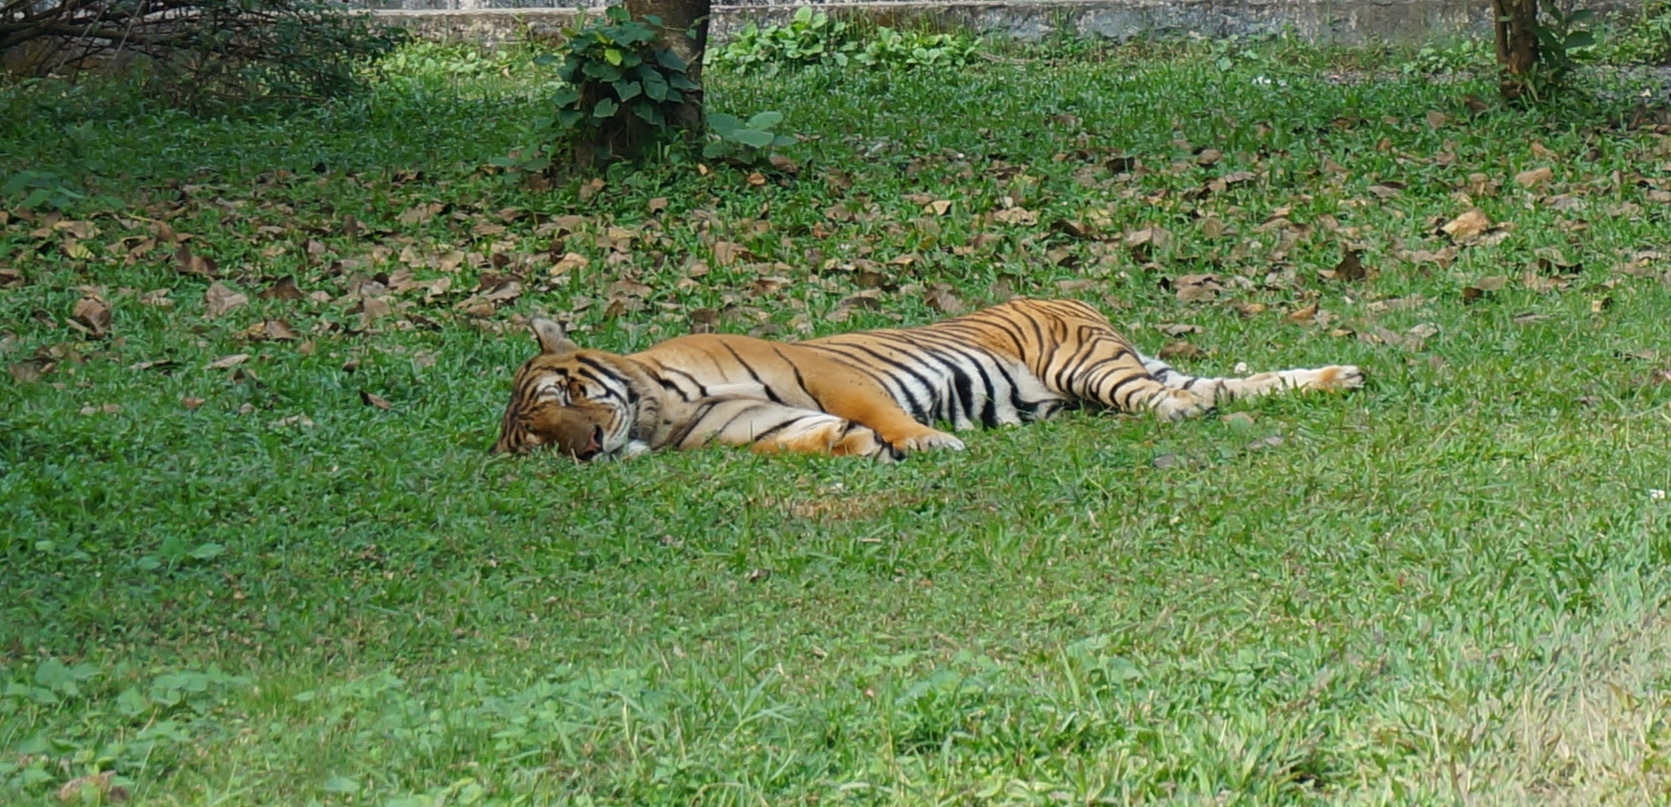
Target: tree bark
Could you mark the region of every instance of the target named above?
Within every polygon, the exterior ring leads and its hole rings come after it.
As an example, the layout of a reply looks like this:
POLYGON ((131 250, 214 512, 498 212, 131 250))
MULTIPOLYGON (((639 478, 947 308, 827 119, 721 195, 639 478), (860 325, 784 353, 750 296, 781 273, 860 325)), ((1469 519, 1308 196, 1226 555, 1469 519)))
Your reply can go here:
POLYGON ((1507 73, 1501 88, 1504 95, 1510 98, 1518 97, 1525 88, 1524 78, 1530 74, 1538 62, 1538 42, 1535 30, 1538 12, 1537 0, 1492 0, 1497 62, 1507 73))
POLYGON ((677 107, 672 116, 672 123, 690 133, 698 134, 704 131, 703 94, 701 76, 703 56, 707 45, 711 0, 626 0, 626 8, 635 20, 651 14, 660 18, 663 26, 658 44, 670 50, 686 62, 688 79, 699 86, 697 90, 684 92, 684 102, 677 107))

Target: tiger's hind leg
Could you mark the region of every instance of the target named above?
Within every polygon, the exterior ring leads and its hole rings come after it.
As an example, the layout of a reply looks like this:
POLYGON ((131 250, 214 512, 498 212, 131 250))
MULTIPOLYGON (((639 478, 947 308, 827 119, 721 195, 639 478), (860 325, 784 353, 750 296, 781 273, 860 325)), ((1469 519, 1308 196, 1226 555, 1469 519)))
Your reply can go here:
POLYGON ((1351 365, 1329 365, 1324 367, 1291 369, 1266 372, 1244 377, 1199 377, 1180 372, 1169 364, 1159 359, 1144 357, 1143 361, 1146 371, 1168 388, 1193 393, 1209 407, 1236 400, 1259 397, 1288 390, 1341 392, 1362 387, 1364 383, 1364 374, 1358 367, 1351 365))

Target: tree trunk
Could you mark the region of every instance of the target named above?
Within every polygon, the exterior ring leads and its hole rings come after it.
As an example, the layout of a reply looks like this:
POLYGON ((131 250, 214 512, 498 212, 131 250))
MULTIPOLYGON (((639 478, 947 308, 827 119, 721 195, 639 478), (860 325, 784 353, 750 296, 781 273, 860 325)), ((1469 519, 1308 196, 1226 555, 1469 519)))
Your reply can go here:
POLYGON ((1538 11, 1537 0, 1491 0, 1496 19, 1494 23, 1496 56, 1499 65, 1507 72, 1500 89, 1505 97, 1512 99, 1519 96, 1525 89, 1525 77, 1531 73, 1538 61, 1538 43, 1535 29, 1538 11))
POLYGON ((712 0, 626 0, 626 8, 635 20, 650 14, 659 17, 663 25, 659 45, 668 49, 687 63, 687 76, 699 89, 683 93, 685 101, 676 108, 671 120, 675 125, 694 135, 704 131, 703 94, 701 76, 703 56, 706 46, 712 0))

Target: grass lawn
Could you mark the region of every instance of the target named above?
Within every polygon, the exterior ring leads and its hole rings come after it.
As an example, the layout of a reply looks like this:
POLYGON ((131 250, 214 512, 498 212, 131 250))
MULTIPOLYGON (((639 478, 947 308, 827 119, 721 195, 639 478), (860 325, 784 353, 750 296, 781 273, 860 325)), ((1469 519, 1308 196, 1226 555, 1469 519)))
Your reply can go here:
POLYGON ((1649 804, 1671 800, 1671 317, 1671 139, 1625 120, 1638 87, 1616 76, 1562 105, 1526 111, 1498 104, 1490 77, 1400 71, 1397 54, 1316 52, 1275 44, 1247 51, 1199 46, 984 61, 966 70, 710 75, 710 109, 784 112, 797 175, 678 165, 538 191, 488 168, 536 112, 542 74, 519 57, 475 61, 432 48, 404 56, 369 96, 281 116, 206 120, 155 109, 110 89, 0 89, 0 177, 26 185, 0 207, 0 502, 0 802, 45 805, 78 776, 140 804, 1649 804), (1083 411, 1048 424, 965 435, 967 452, 917 455, 897 466, 708 449, 585 466, 548 456, 489 457, 513 368, 534 351, 523 318, 555 316, 585 345, 629 352, 698 326, 790 338, 930 320, 1015 295, 1073 297, 1097 304, 1138 341, 1204 373, 1353 362, 1371 376, 1361 393, 1263 400, 1178 425, 1083 411))

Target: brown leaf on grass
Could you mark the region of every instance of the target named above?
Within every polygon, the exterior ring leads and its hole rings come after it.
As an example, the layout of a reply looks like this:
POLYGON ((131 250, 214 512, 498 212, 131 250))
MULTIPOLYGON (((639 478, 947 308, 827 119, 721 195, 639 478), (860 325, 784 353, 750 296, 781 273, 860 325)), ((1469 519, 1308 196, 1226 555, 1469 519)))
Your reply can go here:
POLYGON ((1265 312, 1268 308, 1267 304, 1256 302, 1250 302, 1238 301, 1231 304, 1236 313, 1243 318, 1250 318, 1265 312))
POLYGON ((115 771, 105 771, 100 773, 77 777, 64 784, 56 795, 61 802, 100 803, 123 803, 130 797, 126 789, 113 783, 115 771), (91 788, 92 794, 86 793, 91 788))
POLYGON ((1317 303, 1312 303, 1287 315, 1288 321, 1298 324, 1310 324, 1316 321, 1319 309, 1317 303))
POLYGON ((1426 121, 1430 128, 1435 129, 1441 128, 1449 122, 1450 117, 1444 113, 1436 110, 1430 110, 1426 115, 1426 121))
POLYGON ((1086 239, 1091 237, 1090 232, 1084 223, 1064 218, 1059 218, 1050 223, 1050 230, 1077 239, 1086 239))
POLYGON ((773 154, 768 157, 768 163, 776 170, 786 174, 798 174, 800 170, 799 164, 792 159, 779 154, 773 154))
POLYGON ((1546 166, 1520 172, 1515 175, 1514 181, 1521 186, 1528 189, 1534 189, 1552 179, 1554 175, 1552 169, 1546 166))
POLYGON ((564 254, 549 270, 549 274, 554 277, 585 268, 589 262, 586 256, 572 251, 564 254))
POLYGON ((515 280, 503 280, 482 295, 483 300, 496 304, 503 304, 514 300, 522 294, 522 284, 515 280))
POLYGON ((187 396, 182 398, 180 402, 183 407, 189 410, 196 410, 205 404, 207 400, 197 397, 187 396))
POLYGON ((441 203, 427 203, 416 205, 402 212, 397 218, 398 223, 409 226, 418 224, 429 220, 445 211, 447 206, 441 203))
POLYGON ((713 245, 714 262, 717 266, 726 267, 733 265, 746 253, 745 249, 738 243, 727 241, 716 241, 713 245))
POLYGON ((1205 167, 1209 167, 1220 161, 1223 157, 1223 152, 1215 148, 1203 148, 1196 156, 1196 163, 1201 166, 1205 167))
POLYGON ((1190 360, 1203 358, 1208 355, 1207 351, 1193 344, 1182 341, 1174 341, 1162 347, 1157 354, 1159 358, 1165 361, 1172 361, 1178 359, 1190 360))
POLYGON ((299 335, 288 322, 282 319, 266 319, 252 326, 242 334, 245 338, 256 341, 293 341, 299 338, 299 335))
POLYGON ((689 329, 691 333, 712 333, 716 331, 721 316, 716 309, 703 307, 691 310, 688 314, 689 329))
POLYGON ((120 404, 106 404, 101 406, 94 406, 90 405, 82 407, 79 411, 81 415, 87 416, 97 414, 118 414, 121 410, 120 404))
POLYGON ((1208 273, 1194 273, 1181 276, 1170 282, 1178 300, 1184 303, 1199 303, 1212 301, 1223 288, 1217 275, 1208 273))
POLYGON ((291 301, 304 299, 305 295, 299 288, 293 276, 286 276, 275 281, 272 285, 257 294, 262 299, 291 301))
POLYGON ((385 411, 393 409, 392 404, 387 400, 379 396, 362 389, 359 393, 360 398, 363 404, 385 411))
POLYGON ((362 331, 369 330, 374 323, 392 314, 393 306, 388 297, 383 296, 365 298, 359 306, 361 316, 359 321, 357 330, 362 331))
POLYGON ((1444 225, 1440 229, 1458 243, 1463 243, 1476 239, 1492 227, 1492 223, 1484 213, 1476 208, 1463 213, 1444 225))
POLYGON ((1592 314, 1600 314, 1611 308, 1614 302, 1612 297, 1608 296, 1597 299, 1590 300, 1590 309, 1592 314))
POLYGON ((1028 226, 1037 224, 1037 213, 1018 206, 996 211, 993 215, 993 221, 1006 224, 1028 226))
POLYGON ((0 289, 16 288, 25 285, 26 281, 20 270, 10 267, 0 267, 0 289))
POLYGON ((9 373, 17 384, 31 383, 39 380, 43 374, 46 364, 35 360, 31 360, 9 364, 7 368, 9 373))
POLYGON ((949 315, 957 315, 966 311, 968 307, 962 300, 958 298, 949 285, 941 283, 936 283, 925 292, 925 302, 932 310, 949 315))
POLYGON ((186 243, 181 243, 175 254, 175 259, 177 271, 182 274, 212 279, 218 277, 218 264, 211 258, 192 253, 186 243))
POLYGON ((1462 288, 1461 295, 1464 304, 1471 304, 1480 300, 1489 294, 1501 290, 1506 287, 1509 279, 1505 276, 1492 276, 1479 279, 1475 284, 1462 288))
POLYGON ((236 291, 216 280, 205 292, 206 315, 211 318, 217 318, 231 311, 248 303, 248 298, 245 294, 236 291))
POLYGON ((1177 337, 1193 333, 1201 333, 1204 329, 1200 326, 1191 324, 1169 323, 1163 323, 1153 326, 1159 331, 1168 336, 1177 337))
POLYGON ((251 358, 250 354, 241 353, 225 356, 212 362, 205 366, 204 370, 213 370, 228 369, 241 364, 247 361, 251 358))
POLYGON ((97 294, 89 294, 79 299, 74 305, 71 316, 71 322, 84 326, 93 337, 102 337, 107 334, 112 321, 112 310, 110 305, 97 294))
POLYGON ((939 199, 931 201, 923 206, 923 212, 935 216, 944 216, 948 214, 952 206, 951 200, 939 199))
POLYGON ((653 287, 629 278, 624 278, 609 285, 605 290, 610 297, 632 297, 641 298, 647 296, 653 291, 653 287))
POLYGON ((1368 276, 1368 272, 1361 262, 1361 250, 1353 249, 1346 249, 1342 258, 1329 275, 1332 279, 1350 282, 1364 279, 1368 276))

